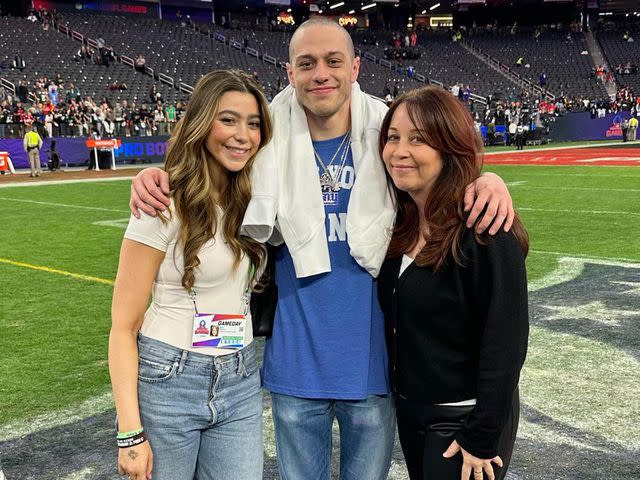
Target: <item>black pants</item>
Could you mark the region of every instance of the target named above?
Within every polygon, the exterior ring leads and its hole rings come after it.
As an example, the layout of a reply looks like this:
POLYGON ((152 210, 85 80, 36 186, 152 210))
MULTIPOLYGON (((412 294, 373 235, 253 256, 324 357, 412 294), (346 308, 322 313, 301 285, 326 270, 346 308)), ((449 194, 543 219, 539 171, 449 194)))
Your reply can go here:
POLYGON ((516 145, 518 150, 522 150, 525 142, 524 139, 524 134, 517 134, 516 137, 516 145))
MULTIPOLYGON (((409 474, 411 480, 460 480, 463 461, 461 452, 448 460, 441 455, 447 450, 465 419, 473 410, 473 406, 466 407, 426 405, 398 399, 396 403, 399 437, 409 474)), ((509 465, 516 436, 519 417, 519 391, 515 390, 511 413, 499 439, 498 454, 505 465, 501 468, 492 463, 496 480, 504 479, 509 465)))

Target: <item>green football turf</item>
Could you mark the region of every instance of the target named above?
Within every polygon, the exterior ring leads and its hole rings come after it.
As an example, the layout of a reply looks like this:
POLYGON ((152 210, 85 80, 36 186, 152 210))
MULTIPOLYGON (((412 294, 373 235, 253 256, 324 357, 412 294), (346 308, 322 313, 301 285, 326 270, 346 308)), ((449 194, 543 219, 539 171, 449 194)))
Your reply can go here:
MULTIPOLYGON (((13 419, 24 418, 57 409, 92 397, 109 389, 106 357, 110 315, 111 286, 103 284, 7 264, 0 263, 0 279, 4 292, 0 317, 0 349, 2 356, 0 367, 0 425, 13 419)), ((111 280, 115 277, 119 247, 123 233, 121 228, 92 225, 96 221, 128 218, 128 181, 0 188, 0 202, 3 212, 3 227, 0 231, 0 243, 6 246, 0 258, 111 280), (92 210, 93 208, 113 209, 117 211, 92 210)))
MULTIPOLYGON (((119 247, 128 216, 129 181, 99 182, 6 188, 0 188, 0 204, 2 208, 2 227, 0 231, 0 282, 3 294, 0 318, 0 426, 14 420, 23 419, 78 403, 109 390, 106 356, 110 316, 111 286, 91 280, 80 279, 1 262, 4 259, 113 281, 116 271, 119 247), (117 222, 110 225, 96 225, 95 222, 117 222)), ((596 167, 489 166, 485 168, 502 176, 508 184, 530 235, 532 250, 528 259, 529 279, 534 280, 553 270, 560 255, 577 255, 640 261, 640 168, 596 167)), ((534 378, 544 378, 544 360, 535 364, 534 378)), ((534 347, 545 353, 545 344, 534 347)))

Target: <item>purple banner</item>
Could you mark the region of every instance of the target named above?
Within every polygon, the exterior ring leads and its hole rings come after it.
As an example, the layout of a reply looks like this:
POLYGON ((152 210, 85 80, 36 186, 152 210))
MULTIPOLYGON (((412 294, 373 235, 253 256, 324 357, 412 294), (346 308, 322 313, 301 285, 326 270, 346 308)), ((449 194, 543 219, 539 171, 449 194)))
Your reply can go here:
MULTIPOLYGON (((138 160, 142 161, 163 162, 166 151, 168 136, 151 136, 149 137, 120 137, 122 144, 115 152, 116 163, 129 163, 138 160)), ((78 137, 76 138, 57 138, 56 148, 60 156, 61 164, 76 165, 83 165, 88 164, 89 156, 93 154, 92 150, 86 147, 86 138, 78 137)), ((0 139, 0 151, 8 152, 15 168, 29 168, 28 158, 23 146, 23 139, 0 139)), ((46 166, 48 159, 48 153, 52 140, 48 138, 43 140, 43 147, 40 152, 41 165, 46 166)))
POLYGON ((622 112, 615 114, 609 114, 604 117, 592 119, 590 112, 583 112, 581 113, 574 113, 558 118, 550 126, 551 130, 549 135, 555 142, 570 141, 595 140, 622 140, 622 134, 621 123, 624 118, 630 119, 630 112, 622 112))

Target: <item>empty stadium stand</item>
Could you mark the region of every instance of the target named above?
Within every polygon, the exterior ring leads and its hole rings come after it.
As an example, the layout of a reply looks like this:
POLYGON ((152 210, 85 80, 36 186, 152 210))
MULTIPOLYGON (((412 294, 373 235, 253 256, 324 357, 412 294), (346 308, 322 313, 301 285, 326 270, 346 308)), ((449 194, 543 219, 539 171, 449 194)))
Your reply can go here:
POLYGON ((144 55, 147 66, 156 74, 166 75, 165 81, 172 83, 178 89, 182 83, 193 87, 200 76, 214 69, 238 68, 255 74, 262 82, 268 94, 273 93, 275 79, 282 74, 280 68, 249 55, 234 46, 220 42, 189 27, 183 27, 176 22, 145 18, 83 14, 65 14, 64 21, 68 22, 69 27, 93 38, 100 36, 119 54, 134 58, 140 54, 144 55))
MULTIPOLYGON (((74 57, 81 46, 80 42, 76 41, 57 31, 53 27, 45 31, 40 22, 32 22, 22 18, 0 17, 0 61, 9 66, 17 53, 26 61, 24 70, 8 68, 2 70, 0 76, 17 86, 20 80, 26 79, 30 85, 38 78, 43 77, 53 78, 56 73, 60 75, 67 85, 72 81, 79 88, 83 96, 90 96, 98 100, 104 97, 113 102, 120 98, 139 99, 146 99, 149 91, 154 82, 152 77, 140 74, 130 67, 114 62, 108 67, 90 62, 75 61, 74 57), (127 83, 127 90, 122 92, 109 90, 109 85, 115 81, 127 83)), ((158 84, 158 88, 165 99, 175 100, 175 89, 158 84)))
MULTIPOLYGON (((284 65, 289 59, 288 47, 292 33, 284 31, 228 30, 224 30, 210 26, 198 26, 199 29, 212 35, 224 35, 232 41, 242 44, 247 43, 249 49, 255 49, 260 56, 266 55, 274 58, 279 65, 284 65)), ((397 81, 400 92, 420 86, 421 83, 408 78, 405 72, 399 72, 393 69, 390 64, 385 66, 364 57, 365 52, 354 39, 356 49, 363 55, 358 81, 365 92, 378 96, 383 96, 384 85, 389 83, 392 87, 397 81)), ((286 74, 283 79, 286 85, 286 74)))
MULTIPOLYGON (((512 93, 520 94, 521 88, 490 67, 463 48, 459 43, 452 41, 450 32, 429 32, 421 33, 418 38, 418 50, 421 58, 401 61, 405 67, 413 66, 417 74, 422 74, 430 80, 438 82, 446 86, 451 86, 458 83, 463 83, 470 86, 473 93, 486 97, 501 92, 506 96, 512 93)), ((385 51, 391 47, 391 35, 381 33, 376 35, 378 45, 364 44, 362 37, 358 38, 357 44, 364 52, 372 54, 379 58, 385 58, 385 51)))
POLYGON ((520 32, 513 35, 507 32, 489 32, 483 31, 467 35, 467 39, 470 43, 506 65, 511 66, 522 76, 537 84, 540 73, 544 72, 547 76, 547 88, 556 95, 565 94, 595 98, 606 96, 606 91, 601 83, 597 82, 592 74, 593 64, 590 56, 582 53, 588 51, 583 33, 571 33, 567 31, 546 30, 536 39, 533 31, 520 32), (524 61, 522 67, 515 67, 515 61, 522 56, 524 61))

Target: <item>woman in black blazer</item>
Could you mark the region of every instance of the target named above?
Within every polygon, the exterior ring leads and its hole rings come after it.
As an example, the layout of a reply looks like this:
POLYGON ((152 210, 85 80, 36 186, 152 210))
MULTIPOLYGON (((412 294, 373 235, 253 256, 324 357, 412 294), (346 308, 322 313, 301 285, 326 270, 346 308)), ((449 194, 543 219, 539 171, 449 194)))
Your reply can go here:
POLYGON ((480 175, 482 164, 482 143, 471 116, 462 103, 448 92, 438 87, 426 87, 403 94, 390 108, 381 127, 380 150, 397 202, 398 212, 387 256, 378 280, 379 296, 385 315, 391 379, 396 401, 399 435, 411 479, 461 480, 504 479, 516 436, 519 405, 517 385, 526 353, 528 332, 527 289, 525 259, 528 248, 527 234, 517 215, 509 232, 501 231, 494 236, 481 236, 465 226, 467 216, 463 209, 465 187, 480 175))

